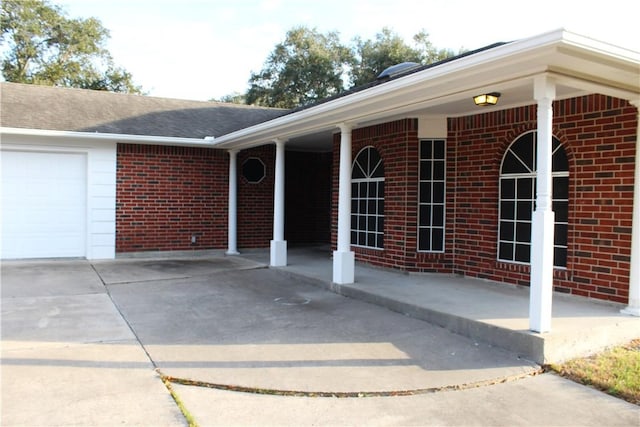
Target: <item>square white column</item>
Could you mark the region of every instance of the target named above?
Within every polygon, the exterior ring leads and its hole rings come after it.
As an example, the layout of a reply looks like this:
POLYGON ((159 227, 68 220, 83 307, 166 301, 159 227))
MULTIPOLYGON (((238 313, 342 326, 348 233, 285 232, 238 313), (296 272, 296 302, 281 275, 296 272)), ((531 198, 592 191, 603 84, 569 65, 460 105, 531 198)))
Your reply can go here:
POLYGON ((346 252, 334 251, 333 254, 333 282, 337 284, 349 284, 354 283, 355 267, 355 254, 351 251, 346 252))
POLYGON ((270 245, 270 266, 277 267, 287 266, 287 241, 281 241, 271 240, 270 245))
POLYGON ((530 330, 541 333, 551 331, 553 279, 554 227, 555 215, 552 209, 552 103, 555 96, 555 85, 547 76, 543 75, 537 77, 534 82, 534 95, 537 101, 537 140, 536 191, 536 208, 533 213, 532 222, 530 292, 530 305, 529 314, 530 330))

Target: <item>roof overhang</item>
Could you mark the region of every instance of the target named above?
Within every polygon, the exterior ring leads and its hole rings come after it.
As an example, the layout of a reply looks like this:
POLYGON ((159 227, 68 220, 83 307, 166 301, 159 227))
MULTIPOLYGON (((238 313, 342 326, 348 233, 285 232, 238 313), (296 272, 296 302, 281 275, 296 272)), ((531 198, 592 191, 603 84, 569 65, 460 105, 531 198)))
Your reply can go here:
POLYGON ((564 99, 594 93, 598 93, 636 102, 640 102, 640 53, 584 37, 561 29, 534 37, 506 44, 471 55, 462 57, 382 84, 219 137, 213 142, 213 147, 235 150, 262 145, 275 140, 303 140, 305 136, 336 131, 339 124, 346 123, 358 127, 405 117, 457 117, 533 104, 534 82, 537 76, 545 75, 556 84, 556 99, 564 99), (471 100, 475 94, 499 91, 502 95, 498 106, 477 108, 471 100))
POLYGON ((71 140, 91 140, 138 144, 201 147, 212 147, 213 139, 188 138, 176 137, 155 136, 107 133, 48 130, 21 128, 0 127, 0 135, 6 135, 42 137, 71 140))

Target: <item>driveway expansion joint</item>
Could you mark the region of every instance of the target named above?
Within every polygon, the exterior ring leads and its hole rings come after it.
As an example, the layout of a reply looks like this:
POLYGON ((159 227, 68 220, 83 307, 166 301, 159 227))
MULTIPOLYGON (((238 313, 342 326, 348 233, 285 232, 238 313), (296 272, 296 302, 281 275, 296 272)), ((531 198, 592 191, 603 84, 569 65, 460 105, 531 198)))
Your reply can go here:
POLYGON ((473 389, 511 382, 533 377, 544 374, 548 371, 541 367, 525 373, 486 380, 460 384, 435 387, 401 390, 371 391, 361 391, 343 392, 287 390, 274 389, 215 383, 165 375, 158 367, 156 371, 165 383, 170 383, 189 386, 214 389, 233 392, 266 395, 289 397, 334 398, 359 398, 382 397, 399 397, 420 395, 451 391, 455 391, 473 389))

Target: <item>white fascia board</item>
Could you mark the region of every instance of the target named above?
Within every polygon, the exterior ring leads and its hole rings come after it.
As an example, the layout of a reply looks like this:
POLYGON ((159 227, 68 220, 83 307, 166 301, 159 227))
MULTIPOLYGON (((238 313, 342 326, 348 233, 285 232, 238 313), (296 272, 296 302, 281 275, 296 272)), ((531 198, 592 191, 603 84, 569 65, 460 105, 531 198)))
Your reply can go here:
POLYGON ((210 140, 195 138, 157 136, 122 134, 90 132, 61 131, 55 130, 46 130, 26 128, 22 128, 0 127, 0 134, 43 137, 61 138, 70 139, 82 139, 116 141, 114 142, 154 145, 188 146, 197 147, 212 147, 213 142, 210 140))
POLYGON ((599 52, 609 58, 616 58, 625 61, 640 63, 640 52, 632 50, 615 45, 609 44, 605 42, 570 32, 564 30, 563 37, 565 44, 592 51, 593 52, 599 52))
MULTIPOLYGON (((230 149, 242 149, 269 143, 275 138, 286 138, 334 128, 341 122, 355 124, 372 116, 380 117, 386 113, 392 114, 389 101, 394 98, 411 93, 417 89, 430 89, 429 98, 422 98, 419 103, 423 104, 432 101, 449 97, 453 93, 438 92, 438 85, 450 84, 452 80, 458 81, 469 89, 482 86, 490 82, 478 80, 476 72, 480 69, 483 73, 492 68, 509 69, 513 74, 506 74, 509 80, 531 76, 532 70, 543 72, 548 65, 547 61, 552 55, 557 54, 560 46, 569 46, 578 50, 605 55, 608 60, 620 60, 627 64, 640 63, 640 55, 636 52, 594 40, 565 30, 559 29, 533 37, 509 43, 449 62, 358 92, 219 137, 214 143, 216 147, 230 149)), ((457 86, 457 92, 463 90, 461 86, 457 86)), ((492 77, 492 83, 495 83, 495 73, 492 77)))

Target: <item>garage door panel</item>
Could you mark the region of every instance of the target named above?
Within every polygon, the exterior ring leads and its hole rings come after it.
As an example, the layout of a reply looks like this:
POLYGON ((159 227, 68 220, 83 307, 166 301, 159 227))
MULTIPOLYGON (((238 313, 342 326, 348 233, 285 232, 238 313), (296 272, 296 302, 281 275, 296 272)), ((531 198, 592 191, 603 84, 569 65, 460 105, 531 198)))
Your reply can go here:
POLYGON ((87 158, 85 154, 67 153, 12 151, 2 151, 2 258, 69 257, 79 257, 85 255, 86 226, 87 158))

